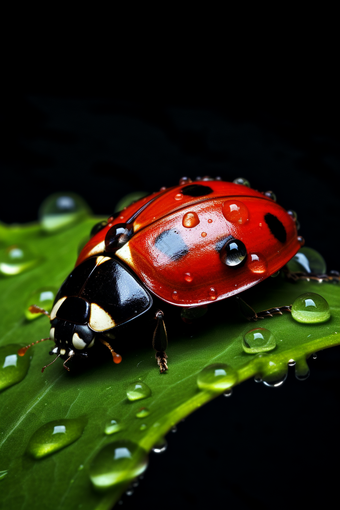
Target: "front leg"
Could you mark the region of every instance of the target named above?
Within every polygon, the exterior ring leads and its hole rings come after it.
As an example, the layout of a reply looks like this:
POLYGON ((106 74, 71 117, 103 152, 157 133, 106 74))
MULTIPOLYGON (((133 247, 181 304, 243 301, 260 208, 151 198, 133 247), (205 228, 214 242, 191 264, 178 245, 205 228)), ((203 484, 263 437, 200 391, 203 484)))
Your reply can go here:
POLYGON ((158 310, 155 315, 155 318, 157 322, 153 335, 152 345, 156 352, 155 356, 160 369, 160 373, 165 373, 168 369, 167 361, 168 355, 167 357, 166 351, 168 344, 168 340, 166 328, 164 321, 164 313, 160 310, 158 310))
POLYGON ((273 317, 275 315, 281 315, 285 312, 291 312, 292 305, 287 305, 278 307, 274 307, 269 309, 258 312, 255 312, 253 308, 244 301, 241 297, 237 296, 236 298, 238 301, 239 308, 243 316, 249 321, 255 321, 269 317, 273 317))

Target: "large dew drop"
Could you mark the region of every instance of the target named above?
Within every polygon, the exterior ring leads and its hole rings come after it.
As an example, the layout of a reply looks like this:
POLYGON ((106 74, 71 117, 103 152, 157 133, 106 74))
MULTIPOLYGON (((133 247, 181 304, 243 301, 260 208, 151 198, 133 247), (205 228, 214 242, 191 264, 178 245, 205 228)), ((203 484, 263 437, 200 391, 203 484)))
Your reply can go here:
POLYGON ((58 193, 50 196, 42 203, 39 212, 39 220, 40 218, 42 228, 47 232, 52 233, 59 230, 59 229, 66 228, 82 217, 90 213, 90 210, 86 202, 78 195, 70 193, 58 193))
POLYGON ((126 391, 127 396, 130 401, 140 400, 149 397, 151 394, 151 390, 145 383, 141 381, 136 381, 138 382, 130 383, 126 391))
POLYGON ((221 391, 226 390, 235 385, 237 381, 237 372, 232 368, 226 364, 220 363, 216 363, 206 367, 198 374, 197 379, 197 384, 200 390, 217 391, 221 391))
POLYGON ((27 271, 34 267, 41 261, 41 257, 38 256, 30 250, 27 246, 22 245, 18 246, 17 245, 4 249, 0 250, 0 274, 8 276, 13 276, 27 271))
POLYGON ((41 427, 34 433, 29 441, 26 452, 32 457, 36 459, 40 459, 52 454, 76 441, 82 434, 87 421, 83 418, 77 419, 63 419, 51 421, 41 427))
POLYGON ((148 459, 146 451, 130 440, 119 440, 103 447, 94 458, 90 467, 90 478, 95 488, 101 490, 105 490, 119 483, 129 481, 142 474, 147 467, 148 459))
POLYGON ((53 305, 57 290, 56 288, 45 287, 38 290, 31 294, 27 300, 24 313, 25 313, 25 317, 29 320, 33 320, 42 316, 43 314, 36 313, 32 313, 28 308, 32 305, 36 305, 41 308, 49 312, 52 310, 53 305))
POLYGON ((276 346, 276 341, 274 335, 268 330, 264 328, 254 328, 249 331, 244 335, 242 343, 242 347, 245 352, 251 354, 265 352, 273 350, 276 346))
POLYGON ((292 306, 291 312, 292 316, 297 322, 310 324, 315 323, 321 323, 327 321, 330 317, 330 308, 328 303, 323 297, 318 294, 314 293, 305 293, 298 297, 294 302, 292 306))
POLYGON ((22 357, 18 356, 18 345, 10 344, 0 348, 0 391, 1 391, 19 382, 26 376, 31 360, 30 356, 22 357))
POLYGON ((302 247, 298 252, 287 264, 288 269, 292 272, 297 272, 312 273, 320 275, 326 273, 327 269, 326 263, 323 257, 315 250, 311 248, 307 247, 302 247))

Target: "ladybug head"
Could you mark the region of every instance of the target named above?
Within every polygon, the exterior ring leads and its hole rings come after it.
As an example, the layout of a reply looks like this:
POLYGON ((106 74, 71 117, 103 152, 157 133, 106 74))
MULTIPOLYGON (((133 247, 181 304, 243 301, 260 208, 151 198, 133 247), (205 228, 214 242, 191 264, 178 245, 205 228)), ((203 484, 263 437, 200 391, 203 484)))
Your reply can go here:
POLYGON ((51 322, 50 337, 55 343, 55 347, 51 350, 50 354, 57 354, 63 359, 68 359, 76 355, 83 355, 87 356, 86 350, 94 345, 95 333, 91 330, 87 324, 76 324, 72 322, 60 319, 56 317, 51 322))

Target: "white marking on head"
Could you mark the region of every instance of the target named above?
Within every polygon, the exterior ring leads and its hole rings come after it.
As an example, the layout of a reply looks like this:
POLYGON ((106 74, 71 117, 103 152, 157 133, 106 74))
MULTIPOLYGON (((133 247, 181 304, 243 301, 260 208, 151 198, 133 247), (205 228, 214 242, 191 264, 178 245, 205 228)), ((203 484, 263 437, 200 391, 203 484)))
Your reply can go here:
POLYGON ((97 332, 102 332, 115 327, 115 322, 109 314, 102 308, 96 303, 92 303, 90 309, 90 316, 89 325, 91 329, 97 332))
POLYGON ((55 339, 55 329, 54 327, 50 329, 50 333, 49 336, 50 334, 50 339, 54 341, 55 339))
POLYGON ((103 256, 99 256, 96 258, 96 262, 97 266, 109 260, 111 260, 111 258, 109 257, 103 256))
POLYGON ((65 355, 66 354, 66 350, 64 349, 60 349, 60 355, 65 355))
POLYGON ((72 339, 72 343, 75 348, 79 350, 81 350, 85 348, 86 347, 86 343, 79 337, 78 333, 74 333, 72 339))
POLYGON ((68 298, 65 296, 57 301, 57 302, 54 306, 51 312, 50 316, 50 320, 51 320, 55 319, 58 311, 63 302, 68 298))
POLYGON ((58 347, 54 347, 56 348, 52 349, 52 352, 55 354, 59 353, 58 352, 58 347))

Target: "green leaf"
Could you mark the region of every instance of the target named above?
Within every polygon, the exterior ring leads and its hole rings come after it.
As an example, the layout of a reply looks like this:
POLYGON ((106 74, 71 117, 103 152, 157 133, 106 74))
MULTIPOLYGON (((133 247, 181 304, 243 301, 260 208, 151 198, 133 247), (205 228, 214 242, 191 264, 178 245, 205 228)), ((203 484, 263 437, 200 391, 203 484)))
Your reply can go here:
MULTIPOLYGON (((163 375, 159 374, 151 344, 153 320, 135 323, 110 342, 123 358, 122 364, 114 365, 108 350, 100 344, 95 347, 88 360, 71 360, 69 373, 64 370, 59 360, 41 374, 41 368, 50 361, 48 352, 53 344, 48 341, 31 348, 23 358, 18 358, 16 367, 0 368, 0 380, 13 377, 6 370, 10 369, 21 373, 16 383, 3 389, 0 395, 2 413, 0 425, 0 477, 1 501, 5 509, 76 508, 81 503, 83 509, 110 509, 127 488, 131 477, 137 476, 145 467, 145 455, 177 423, 200 406, 248 378, 258 376, 273 385, 284 379, 288 361, 295 360, 297 372, 303 377, 307 370, 306 358, 316 351, 340 344, 340 289, 336 285, 305 282, 290 284, 279 277, 269 279, 244 294, 244 299, 257 311, 291 303, 304 292, 315 292, 322 295, 331 307, 331 318, 327 322, 316 324, 299 324, 288 314, 249 324, 239 313, 235 302, 230 299, 209 306, 208 314, 192 324, 182 323, 178 308, 165 307, 164 311, 170 340, 168 351, 170 371, 163 375), (263 326, 274 335, 277 347, 262 354, 247 354, 242 347, 243 336, 251 329, 263 326), (118 447, 121 455, 130 449, 132 460, 121 457, 116 469, 109 463, 118 447), (149 395, 141 399, 129 400, 126 394, 146 391, 145 387, 140 390, 141 382, 149 388, 149 395), (103 468, 111 471, 104 479, 104 484, 118 483, 103 491, 99 488, 103 468)), ((1 246, 19 246, 26 249, 37 262, 16 275, 0 277, 1 307, 0 362, 15 354, 19 348, 49 335, 49 321, 44 315, 30 321, 24 316, 30 295, 42 287, 58 288, 73 267, 79 246, 98 219, 87 217, 67 229, 48 235, 37 225, 9 227, 0 224, 1 246)), ((3 247, 0 257, 5 257, 3 247)))

